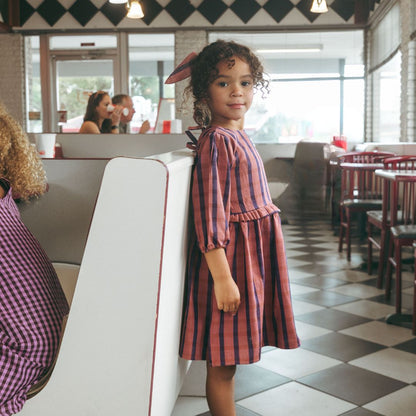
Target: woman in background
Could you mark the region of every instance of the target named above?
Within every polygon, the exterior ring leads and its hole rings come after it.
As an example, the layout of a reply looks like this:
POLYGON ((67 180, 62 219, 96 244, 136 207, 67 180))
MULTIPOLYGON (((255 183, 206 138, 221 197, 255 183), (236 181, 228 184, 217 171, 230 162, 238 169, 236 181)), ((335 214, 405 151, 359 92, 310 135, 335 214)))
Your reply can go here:
POLYGON ((46 189, 46 177, 40 160, 18 123, 8 114, 4 106, 0 103, 0 416, 8 416, 19 412, 25 403, 28 391, 47 371, 53 363, 58 350, 64 316, 68 314, 69 307, 52 264, 36 239, 21 221, 19 212, 14 199, 25 201, 43 194, 46 189))
POLYGON ((90 95, 87 106, 86 112, 84 117, 84 121, 78 133, 89 134, 112 133, 119 134, 119 129, 120 119, 123 107, 119 105, 115 106, 114 110, 110 111, 108 107, 112 104, 111 98, 107 92, 103 91, 98 91, 90 95))

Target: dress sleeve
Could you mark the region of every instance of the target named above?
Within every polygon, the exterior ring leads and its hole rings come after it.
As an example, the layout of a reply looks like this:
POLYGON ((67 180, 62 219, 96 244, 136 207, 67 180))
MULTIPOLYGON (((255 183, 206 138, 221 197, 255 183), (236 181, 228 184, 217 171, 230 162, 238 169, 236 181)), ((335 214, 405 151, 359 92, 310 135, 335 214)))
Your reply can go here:
POLYGON ((192 193, 193 208, 195 228, 199 247, 202 252, 206 252, 215 248, 226 247, 229 242, 230 199, 231 183, 231 170, 234 158, 232 146, 229 138, 213 131, 212 133, 200 139, 197 152, 197 161, 195 166, 192 193))

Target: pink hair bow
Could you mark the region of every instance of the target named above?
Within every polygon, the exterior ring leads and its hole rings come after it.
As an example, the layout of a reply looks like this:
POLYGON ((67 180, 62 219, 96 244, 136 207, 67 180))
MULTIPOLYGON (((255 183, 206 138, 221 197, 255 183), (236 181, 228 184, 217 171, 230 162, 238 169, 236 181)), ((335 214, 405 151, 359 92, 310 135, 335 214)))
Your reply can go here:
POLYGON ((183 80, 187 78, 191 75, 191 65, 193 61, 197 56, 196 52, 191 52, 190 54, 186 56, 184 60, 179 64, 169 76, 165 82, 165 84, 171 84, 183 80))

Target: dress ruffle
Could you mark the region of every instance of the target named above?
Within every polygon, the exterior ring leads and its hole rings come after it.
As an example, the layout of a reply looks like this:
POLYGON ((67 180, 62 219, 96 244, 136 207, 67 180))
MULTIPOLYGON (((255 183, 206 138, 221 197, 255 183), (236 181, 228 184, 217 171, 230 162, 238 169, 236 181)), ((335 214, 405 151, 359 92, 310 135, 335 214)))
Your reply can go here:
POLYGON ((272 203, 266 205, 258 208, 254 210, 238 213, 230 213, 230 222, 245 222, 259 219, 267 216, 272 214, 280 212, 280 209, 272 203))

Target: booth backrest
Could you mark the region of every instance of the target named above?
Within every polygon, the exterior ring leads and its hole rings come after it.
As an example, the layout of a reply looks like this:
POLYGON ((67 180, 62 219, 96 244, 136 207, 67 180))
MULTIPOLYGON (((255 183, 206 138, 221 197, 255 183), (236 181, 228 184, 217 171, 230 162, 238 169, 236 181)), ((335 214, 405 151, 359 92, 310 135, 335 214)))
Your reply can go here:
POLYGON ((186 144, 188 140, 186 134, 121 134, 117 135, 111 134, 57 134, 56 142, 61 144, 64 158, 112 158, 120 156, 133 157, 142 157, 169 152, 185 148, 186 144))
POLYGON ((43 196, 34 201, 19 204, 22 220, 41 243, 51 261, 67 263, 80 264, 82 257, 95 204, 105 167, 110 159, 75 159, 71 160, 43 159, 43 164, 47 174, 49 189, 43 196))

